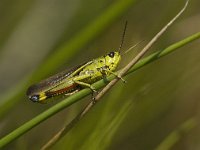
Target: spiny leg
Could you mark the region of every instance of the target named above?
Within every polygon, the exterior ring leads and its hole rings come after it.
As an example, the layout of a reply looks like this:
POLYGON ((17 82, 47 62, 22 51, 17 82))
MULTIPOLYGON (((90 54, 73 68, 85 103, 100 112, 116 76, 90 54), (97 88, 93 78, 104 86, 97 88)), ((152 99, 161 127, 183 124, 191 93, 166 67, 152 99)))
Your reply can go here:
POLYGON ((78 92, 79 90, 78 89, 70 93, 66 93, 63 95, 70 96, 78 92))
POLYGON ((96 89, 90 84, 83 82, 75 80, 73 80, 74 82, 78 84, 83 86, 88 87, 93 91, 92 94, 92 99, 93 103, 96 103, 94 93, 98 93, 98 91, 96 91, 96 89))
POLYGON ((74 82, 75 83, 80 85, 83 86, 90 88, 92 91, 96 93, 97 92, 95 88, 90 84, 83 82, 75 80, 73 80, 74 82))

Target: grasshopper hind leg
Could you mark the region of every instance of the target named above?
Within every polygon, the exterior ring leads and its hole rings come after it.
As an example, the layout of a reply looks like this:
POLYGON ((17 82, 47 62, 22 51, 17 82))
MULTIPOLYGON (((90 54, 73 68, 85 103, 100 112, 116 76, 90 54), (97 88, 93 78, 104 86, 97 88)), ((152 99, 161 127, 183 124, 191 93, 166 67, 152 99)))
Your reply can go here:
POLYGON ((90 84, 83 82, 74 80, 75 83, 80 85, 83 86, 90 88, 92 91, 92 102, 95 103, 96 103, 95 96, 97 93, 98 95, 98 91, 90 84))
POLYGON ((90 84, 83 82, 75 80, 73 80, 74 82, 75 83, 82 86, 90 88, 94 93, 97 93, 96 89, 90 84))

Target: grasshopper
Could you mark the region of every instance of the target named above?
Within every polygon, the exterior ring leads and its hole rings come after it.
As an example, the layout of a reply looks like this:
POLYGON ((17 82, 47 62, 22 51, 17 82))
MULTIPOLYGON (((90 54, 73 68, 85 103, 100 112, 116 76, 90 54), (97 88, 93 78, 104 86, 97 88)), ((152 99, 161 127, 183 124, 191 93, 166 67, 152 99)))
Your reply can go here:
POLYGON ((88 87, 95 91, 94 87, 91 84, 101 79, 105 76, 107 76, 111 74, 115 74, 113 71, 115 70, 121 59, 121 56, 119 52, 111 52, 106 55, 90 61, 78 66, 66 71, 64 71, 48 78, 44 80, 37 84, 30 86, 27 91, 27 95, 31 101, 36 102, 42 102, 48 98, 63 94, 68 95, 70 95, 86 87, 88 87))
POLYGON ((44 103, 46 99, 62 94, 69 95, 73 94, 79 91, 84 88, 89 87, 91 90, 96 91, 94 87, 91 84, 111 74, 113 74, 117 76, 114 72, 119 63, 121 59, 120 50, 122 46, 124 39, 127 22, 126 22, 119 51, 111 52, 105 55, 87 62, 77 66, 69 70, 67 70, 52 76, 40 82, 29 87, 26 93, 30 100, 34 102, 39 102, 44 103))

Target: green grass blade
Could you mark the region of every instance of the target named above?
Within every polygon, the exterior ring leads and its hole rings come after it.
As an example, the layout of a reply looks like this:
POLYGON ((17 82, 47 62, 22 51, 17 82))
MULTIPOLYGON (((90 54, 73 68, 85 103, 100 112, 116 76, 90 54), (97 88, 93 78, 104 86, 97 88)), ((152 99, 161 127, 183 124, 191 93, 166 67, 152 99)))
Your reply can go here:
POLYGON ((184 133, 185 134, 192 130, 197 124, 197 122, 195 118, 192 118, 186 121, 182 124, 176 129, 167 136, 158 146, 155 150, 168 150, 172 149, 175 144, 180 140, 184 133))

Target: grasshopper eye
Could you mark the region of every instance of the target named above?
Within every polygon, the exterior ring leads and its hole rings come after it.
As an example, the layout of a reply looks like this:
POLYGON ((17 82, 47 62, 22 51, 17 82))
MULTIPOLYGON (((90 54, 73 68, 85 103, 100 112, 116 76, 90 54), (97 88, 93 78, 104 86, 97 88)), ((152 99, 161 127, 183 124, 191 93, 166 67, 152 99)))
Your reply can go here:
POLYGON ((111 52, 107 55, 112 58, 113 58, 115 54, 114 52, 111 52))
POLYGON ((29 99, 34 102, 38 102, 39 98, 39 95, 33 95, 35 96, 30 96, 29 99))

